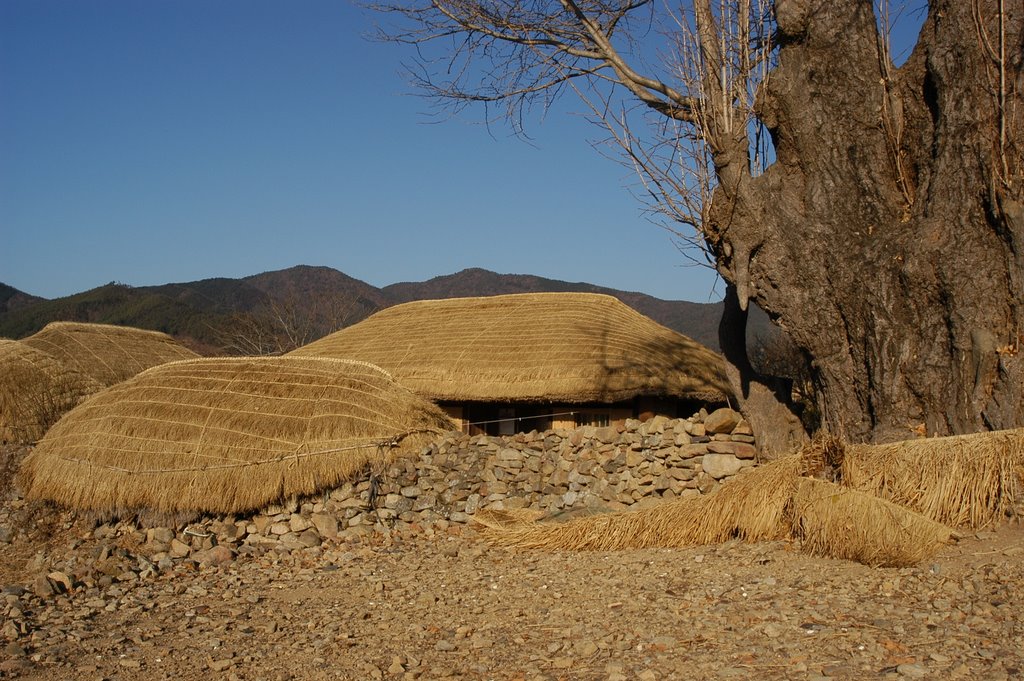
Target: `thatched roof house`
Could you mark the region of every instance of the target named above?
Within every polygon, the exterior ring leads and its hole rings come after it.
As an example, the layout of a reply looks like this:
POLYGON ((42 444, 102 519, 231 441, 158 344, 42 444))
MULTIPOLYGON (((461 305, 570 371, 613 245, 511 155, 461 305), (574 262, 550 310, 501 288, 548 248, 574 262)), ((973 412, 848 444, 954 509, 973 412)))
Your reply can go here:
POLYGON ((160 365, 92 396, 58 422, 23 462, 20 480, 28 498, 51 500, 66 506, 121 515, 133 511, 235 513, 258 508, 290 496, 312 494, 335 486, 363 471, 366 466, 402 453, 416 453, 438 435, 455 427, 437 407, 396 384, 385 371, 365 363, 313 358, 265 357, 257 358, 204 358, 160 365))
POLYGON ((122 326, 73 322, 52 322, 35 334, 21 341, 51 355, 82 373, 92 377, 105 386, 113 385, 151 367, 171 361, 194 358, 199 356, 165 333, 122 326))
POLYGON ((83 397, 103 388, 96 380, 77 371, 48 354, 19 341, 0 339, 0 443, 31 443, 39 439, 60 416, 80 402, 83 397))
POLYGON ((728 394, 721 357, 700 344, 649 319, 611 296, 585 293, 539 293, 412 302, 384 309, 361 322, 293 351, 293 355, 358 359, 382 366, 412 391, 438 402, 455 417, 474 422, 512 419, 518 430, 584 423, 607 424, 610 420, 693 407, 695 403, 722 403, 728 394))

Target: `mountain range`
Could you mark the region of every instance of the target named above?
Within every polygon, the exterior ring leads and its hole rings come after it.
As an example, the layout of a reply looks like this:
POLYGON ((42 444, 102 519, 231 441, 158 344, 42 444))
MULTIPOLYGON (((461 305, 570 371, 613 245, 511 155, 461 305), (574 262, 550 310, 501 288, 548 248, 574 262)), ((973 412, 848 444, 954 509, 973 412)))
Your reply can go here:
MULTIPOLYGON (((78 321, 124 325, 161 331, 176 337, 203 354, 248 354, 281 352, 362 320, 379 309, 413 300, 539 292, 589 292, 609 294, 656 321, 718 351, 717 327, 723 304, 663 300, 640 293, 615 290, 586 283, 574 283, 528 275, 500 274, 476 267, 422 282, 401 282, 378 288, 331 268, 302 265, 240 278, 213 278, 193 282, 134 287, 114 282, 88 291, 50 300, 34 296, 0 283, 0 337, 19 338, 33 334, 51 321, 78 321)), ((768 333, 769 321, 757 310, 751 317, 753 333, 768 333)))

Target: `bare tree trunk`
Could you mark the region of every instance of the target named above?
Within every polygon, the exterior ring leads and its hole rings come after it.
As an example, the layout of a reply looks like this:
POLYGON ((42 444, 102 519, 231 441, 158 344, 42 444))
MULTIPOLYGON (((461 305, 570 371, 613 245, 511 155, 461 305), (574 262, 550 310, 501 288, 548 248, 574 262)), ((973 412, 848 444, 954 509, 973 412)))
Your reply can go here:
POLYGON ((740 306, 735 287, 729 283, 727 287, 719 330, 719 341, 726 360, 726 374, 733 392, 741 402, 740 408, 753 430, 760 452, 767 458, 773 458, 792 451, 808 438, 799 417, 792 410, 788 381, 761 375, 751 366, 746 340, 746 332, 748 312, 740 306))
POLYGON ((736 288, 741 308, 747 295, 778 320, 810 358, 819 404, 827 428, 854 440, 891 440, 922 431, 937 435, 1024 426, 1024 364, 1019 353, 1024 307, 1020 150, 1020 92, 999 92, 1000 68, 1021 84, 1021 13, 1007 15, 1003 30, 1015 50, 1013 63, 996 64, 977 29, 975 15, 990 34, 996 32, 996 2, 952 0, 933 2, 918 46, 909 62, 892 73, 884 65, 870 2, 788 0, 776 4, 781 41, 780 63, 760 92, 759 112, 773 135, 778 162, 734 192, 723 182, 715 199, 714 245, 721 271, 736 288), (1000 94, 1018 107, 999 109, 1000 94))

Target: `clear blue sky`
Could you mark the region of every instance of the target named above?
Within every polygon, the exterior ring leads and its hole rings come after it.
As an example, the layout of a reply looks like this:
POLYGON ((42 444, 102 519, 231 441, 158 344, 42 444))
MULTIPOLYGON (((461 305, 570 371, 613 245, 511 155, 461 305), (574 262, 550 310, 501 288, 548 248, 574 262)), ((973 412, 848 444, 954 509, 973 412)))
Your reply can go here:
POLYGON ((375 285, 421 280, 471 267, 598 284, 662 297, 707 302, 721 297, 712 271, 688 265, 664 230, 651 223, 627 188, 636 184, 630 172, 588 146, 598 131, 562 110, 531 126, 532 147, 499 126, 487 131, 480 111, 432 124, 429 103, 414 95, 401 75, 402 47, 365 40, 377 17, 343 0, 0 0, 0 281, 37 296, 60 297, 114 281, 140 286, 221 276, 236 277, 303 264, 330 266, 375 285))
POLYGON ((554 114, 532 129, 534 147, 512 136, 507 128, 486 129, 481 111, 438 124, 431 122, 429 103, 414 95, 401 75, 402 48, 364 40, 377 17, 341 0, 2 0, 0 14, 0 281, 37 296, 58 297, 114 281, 145 286, 219 276, 238 277, 300 264, 327 265, 375 285, 420 280, 473 267, 598 284, 672 299, 717 300, 712 272, 686 265, 665 231, 650 223, 626 188, 636 182, 626 169, 600 156, 587 142, 597 131, 570 115, 554 114))

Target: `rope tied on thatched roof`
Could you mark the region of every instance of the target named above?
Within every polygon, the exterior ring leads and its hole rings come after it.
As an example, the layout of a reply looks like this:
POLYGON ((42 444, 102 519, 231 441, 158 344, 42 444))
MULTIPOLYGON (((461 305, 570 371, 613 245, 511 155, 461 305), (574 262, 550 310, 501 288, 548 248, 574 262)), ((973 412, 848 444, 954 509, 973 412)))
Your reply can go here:
POLYGON ((193 359, 199 356, 168 335, 161 332, 124 326, 76 322, 51 322, 38 332, 20 341, 56 358, 67 365, 107 386, 120 382, 150 367, 176 360, 193 359))
POLYGON ((267 357, 184 360, 155 367, 99 393, 65 416, 27 457, 20 476, 27 495, 79 508, 119 512, 145 508, 162 512, 191 511, 234 513, 261 507, 284 496, 312 494, 354 477, 374 462, 414 453, 443 433, 457 428, 438 408, 393 382, 386 372, 365 363, 313 358, 267 357))
POLYGON ((261 460, 239 460, 226 464, 188 467, 170 468, 131 469, 107 464, 100 464, 90 460, 57 455, 57 458, 65 462, 109 470, 126 475, 139 475, 209 471, 284 463, 297 463, 302 459, 323 455, 364 450, 375 447, 378 454, 385 458, 389 452, 399 447, 403 439, 412 435, 427 434, 434 436, 443 435, 446 431, 438 429, 420 429, 381 439, 342 447, 303 452, 296 451, 261 460))
POLYGON ((0 442, 27 444, 36 442, 65 413, 89 395, 102 389, 103 385, 91 377, 51 355, 20 341, 0 339, 0 442))

